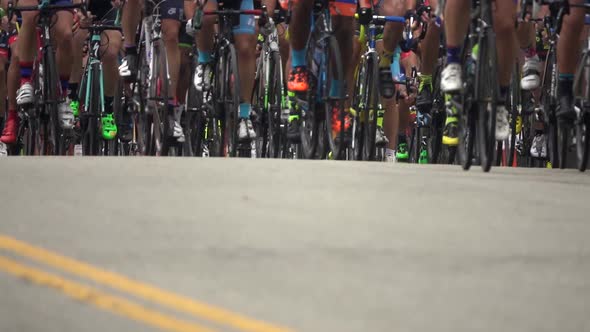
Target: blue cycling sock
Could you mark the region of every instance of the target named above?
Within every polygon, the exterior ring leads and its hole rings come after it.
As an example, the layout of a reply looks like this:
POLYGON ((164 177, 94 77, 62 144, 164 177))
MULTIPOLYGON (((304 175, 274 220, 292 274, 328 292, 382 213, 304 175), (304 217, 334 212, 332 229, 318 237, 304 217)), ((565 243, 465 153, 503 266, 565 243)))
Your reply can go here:
POLYGON ((251 104, 247 103, 241 103, 239 106, 239 117, 242 119, 249 119, 250 115, 251 104))
POLYGON ((199 64, 203 64, 212 62, 212 56, 211 52, 205 51, 199 51, 198 54, 198 62, 199 64))
POLYGON ((306 55, 307 51, 305 47, 304 49, 300 50, 298 50, 292 49, 291 54, 292 55, 291 60, 291 64, 292 68, 303 66, 306 66, 306 55))
POLYGON ((455 47, 447 46, 447 63, 450 64, 456 64, 461 62, 460 56, 461 48, 459 47, 455 47))
POLYGON ((330 97, 342 97, 344 96, 341 96, 342 86, 342 82, 341 80, 337 80, 333 79, 332 82, 330 89, 330 97))

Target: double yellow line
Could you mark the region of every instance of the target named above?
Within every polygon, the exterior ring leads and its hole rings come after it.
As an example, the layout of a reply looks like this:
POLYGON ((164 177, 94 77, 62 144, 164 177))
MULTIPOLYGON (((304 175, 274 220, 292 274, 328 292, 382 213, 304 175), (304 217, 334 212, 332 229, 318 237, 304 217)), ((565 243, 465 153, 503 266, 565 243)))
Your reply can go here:
MULTIPOLYGON (((103 270, 86 263, 75 260, 0 234, 0 250, 10 251, 18 255, 50 267, 125 293, 139 299, 153 303, 181 313, 188 314, 198 319, 212 323, 220 327, 228 327, 239 331, 254 332, 291 332, 290 330, 257 320, 151 286, 115 273, 103 270)), ((207 332, 220 331, 202 326, 192 322, 185 321, 157 311, 149 309, 124 298, 108 294, 97 288, 85 285, 39 269, 27 266, 6 257, 0 255, 0 270, 21 278, 28 280, 35 284, 57 289, 66 295, 93 305, 104 310, 168 331, 181 332, 207 332)))

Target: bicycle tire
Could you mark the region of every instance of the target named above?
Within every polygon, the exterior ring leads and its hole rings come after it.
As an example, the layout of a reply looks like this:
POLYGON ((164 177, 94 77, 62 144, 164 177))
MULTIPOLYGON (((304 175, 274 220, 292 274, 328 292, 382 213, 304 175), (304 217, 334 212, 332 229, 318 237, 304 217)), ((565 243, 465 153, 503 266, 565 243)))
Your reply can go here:
POLYGON ((238 113, 237 115, 240 95, 239 76, 236 51, 234 45, 229 44, 224 47, 220 61, 221 72, 219 86, 222 86, 220 100, 223 106, 224 121, 223 126, 223 155, 227 157, 236 157, 238 153, 237 135, 238 113))
MULTIPOLYGON (((307 92, 297 94, 295 98, 295 105, 301 112, 301 123, 300 127, 301 139, 301 150, 302 156, 306 159, 314 159, 316 156, 316 151, 318 146, 320 123, 324 121, 323 110, 317 104, 318 93, 317 80, 316 76, 310 73, 309 78, 309 88, 307 92)), ((315 39, 316 34, 312 34, 307 45, 307 66, 308 70, 319 64, 314 64, 315 45, 315 39)))
POLYGON ((557 129, 557 121, 555 113, 556 104, 557 104, 552 87, 555 83, 557 76, 556 50, 553 47, 548 53, 544 72, 541 102, 543 109, 545 121, 545 125, 547 132, 547 152, 549 161, 551 164, 552 168, 559 168, 558 136, 557 129))
POLYGON ((324 111, 326 126, 328 146, 332 154, 333 159, 342 159, 345 145, 346 147, 345 136, 345 112, 344 108, 345 94, 345 84, 339 46, 335 36, 331 35, 319 41, 326 43, 324 61, 327 62, 325 72, 330 80, 322 83, 326 84, 322 88, 324 95, 328 97, 324 105, 324 111), (343 83, 341 96, 333 97, 329 96, 332 82, 336 80, 343 83), (339 128, 334 136, 333 115, 335 109, 337 109, 337 118, 340 122, 339 128))
POLYGON ((58 120, 58 109, 57 105, 59 96, 57 92, 59 87, 59 78, 53 48, 49 46, 44 50, 43 63, 44 74, 43 77, 45 81, 43 87, 44 90, 43 95, 44 106, 46 111, 49 116, 49 141, 48 139, 49 144, 47 154, 52 155, 59 155, 61 152, 60 141, 61 143, 60 137, 63 133, 58 120))
POLYGON ((578 170, 582 172, 586 170, 590 153, 590 51, 585 51, 576 76, 578 79, 574 87, 574 91, 578 91, 577 86, 581 90, 583 85, 583 93, 579 93, 580 97, 581 113, 575 124, 576 149, 577 165, 578 170))
POLYGON ((374 161, 376 157, 376 138, 378 114, 380 106, 379 81, 379 61, 376 53, 370 53, 366 62, 367 68, 366 72, 367 76, 367 97, 365 109, 363 111, 363 130, 362 159, 366 161, 374 161))
POLYGON ((267 123, 268 129, 268 150, 267 154, 269 158, 277 158, 280 156, 283 142, 281 131, 281 126, 284 96, 282 64, 281 57, 279 51, 272 51, 270 56, 271 62, 270 68, 271 76, 269 105, 270 109, 268 113, 268 119, 267 123))
POLYGON ((167 55, 164 40, 160 39, 152 44, 152 73, 158 73, 152 79, 150 86, 152 90, 151 98, 153 102, 155 110, 154 117, 154 130, 160 139, 155 141, 157 145, 157 150, 156 155, 165 156, 169 156, 171 145, 175 145, 171 134, 173 123, 170 122, 171 116, 175 118, 176 114, 170 116, 168 108, 168 92, 170 80, 168 69, 167 55))
MULTIPOLYGON (((496 116, 498 101, 497 58, 495 43, 495 34, 492 28, 489 27, 480 32, 478 40, 479 49, 477 59, 476 68, 476 78, 475 85, 478 110, 478 126, 476 131, 481 165, 484 172, 489 172, 494 161, 496 143, 495 134, 496 116)), ((491 7, 484 6, 484 2, 480 3, 482 14, 489 17, 483 19, 487 22, 491 22, 491 7)))
POLYGON ((561 169, 565 169, 568 164, 568 156, 569 144, 571 136, 570 137, 570 132, 573 128, 573 123, 566 122, 562 121, 557 121, 557 139, 559 167, 561 169))
POLYGON ((352 137, 350 146, 347 148, 351 151, 347 152, 353 160, 363 160, 363 139, 364 135, 363 131, 364 129, 362 116, 365 108, 365 104, 367 87, 367 58, 366 54, 362 54, 359 63, 355 69, 353 91, 355 91, 352 96, 352 108, 357 111, 352 118, 352 137))
MULTIPOLYGON (((511 83, 510 105, 511 109, 510 116, 510 135, 508 140, 506 143, 508 147, 507 156, 506 155, 507 165, 504 166, 513 167, 515 159, 516 137, 516 128, 517 120, 519 116, 522 118, 521 112, 523 103, 523 96, 519 81, 521 76, 520 64, 517 60, 514 71, 511 83)), ((522 121, 521 123, 521 131, 522 129, 522 121)))

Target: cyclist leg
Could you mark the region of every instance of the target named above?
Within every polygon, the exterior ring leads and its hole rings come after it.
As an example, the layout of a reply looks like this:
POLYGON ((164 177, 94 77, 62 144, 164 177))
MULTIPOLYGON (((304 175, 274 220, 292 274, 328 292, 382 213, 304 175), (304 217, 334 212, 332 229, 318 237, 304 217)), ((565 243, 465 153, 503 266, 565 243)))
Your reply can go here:
POLYGON ((8 31, 1 31, 0 34, 0 119, 3 118, 6 113, 6 103, 5 103, 7 95, 6 78, 6 68, 10 60, 9 47, 8 43, 9 35, 8 31))
MULTIPOLYGON (((241 119, 238 128, 238 138, 241 140, 247 140, 256 137, 256 132, 254 131, 252 123, 250 119, 252 106, 250 102, 254 83, 256 60, 255 56, 256 42, 256 34, 255 20, 253 15, 241 15, 239 18, 239 24, 234 26, 233 30, 238 61, 238 68, 240 80, 240 93, 239 118, 241 119)), ((250 10, 254 9, 254 5, 253 0, 241 0, 240 6, 240 10, 250 10)))
MULTIPOLYGON (((215 27, 216 19, 212 14, 211 16, 203 16, 200 30, 197 34, 196 39, 198 51, 198 61, 197 72, 193 82, 198 92, 199 91, 205 91, 209 90, 211 84, 210 80, 212 75, 213 53, 212 55, 214 44, 215 27)), ((205 11, 210 11, 215 10, 219 7, 215 0, 209 0, 205 5, 203 9, 205 11)))
POLYGON ((138 27, 141 20, 141 12, 143 0, 126 0, 123 10, 122 19, 122 26, 123 34, 125 37, 124 46, 126 55, 119 69, 120 75, 128 80, 131 80, 135 78, 137 71, 137 56, 136 36, 138 27))
POLYGON ((305 92, 309 89, 308 74, 306 64, 306 44, 311 28, 311 16, 313 5, 313 1, 309 0, 293 0, 291 21, 289 25, 289 38, 291 49, 291 67, 288 80, 288 90, 294 92, 305 92))
MULTIPOLYGON (((73 13, 70 11, 63 10, 55 13, 56 19, 51 29, 51 34, 52 40, 56 41, 56 62, 63 96, 67 93, 69 86, 69 81, 72 68, 73 58, 73 36, 72 32, 73 20, 73 13)), ((72 129, 74 126, 74 115, 68 101, 64 99, 58 106, 58 116, 61 127, 65 129, 72 129)), ((58 4, 71 3, 71 0, 56 0, 55 3, 58 4)))
MULTIPOLYGON (((37 49, 37 40, 36 17, 38 13, 34 12, 22 12, 22 22, 18 37, 19 41, 17 45, 19 57, 21 77, 20 87, 17 94, 17 103, 21 105, 33 103, 34 97, 33 87, 31 83, 31 78, 33 67, 33 62, 37 49)), ((38 5, 37 0, 19 0, 19 6, 31 6, 38 5)))
MULTIPOLYGON (((541 63, 537 53, 535 33, 535 26, 534 22, 526 21, 518 23, 517 33, 518 43, 524 56, 525 61, 522 69, 521 88, 528 91, 537 89, 540 85, 540 79, 541 63)), ((524 8, 520 8, 520 2, 518 12, 521 12, 528 9, 524 8)))
MULTIPOLYGON (((334 80, 332 82, 330 96, 335 98, 348 97, 345 101, 344 108, 346 111, 344 121, 344 127, 346 131, 350 128, 351 120, 348 110, 350 106, 351 95, 350 90, 353 85, 354 67, 353 56, 349 50, 353 50, 354 26, 355 21, 354 17, 357 7, 356 1, 342 0, 334 0, 331 4, 331 12, 333 19, 333 25, 335 36, 339 46, 344 81, 334 80)), ((339 108, 335 108, 333 113, 332 128, 333 133, 341 130, 341 125, 338 112, 339 108)))
POLYGON ((7 87, 8 106, 8 110, 4 124, 0 141, 6 144, 12 144, 16 142, 19 122, 17 111, 16 103, 12 103, 12 89, 16 90, 18 85, 11 84, 14 72, 15 67, 18 71, 18 63, 14 63, 19 60, 11 51, 11 43, 10 41, 15 39, 15 35, 7 34, 5 41, 4 38, 0 44, 0 57, 4 57, 8 60, 10 60, 10 64, 6 83, 7 87))
MULTIPOLYGON (((571 7, 570 14, 564 17, 563 23, 557 47, 557 55, 559 79, 558 84, 558 90, 559 102, 557 108, 557 115, 560 120, 571 122, 577 117, 574 107, 574 103, 573 80, 580 54, 582 43, 579 36, 584 27, 584 22, 585 12, 583 8, 575 8, 571 7)), ((570 4, 584 4, 585 0, 570 0, 570 4)))
MULTIPOLYGON (((402 162, 407 162, 409 159, 408 140, 407 133, 410 126, 410 112, 413 112, 414 118, 417 116, 415 107, 413 107, 415 99, 415 91, 407 91, 405 86, 402 85, 400 90, 399 97, 400 97, 397 110, 398 112, 399 125, 397 129, 397 141, 396 160, 402 162)), ((412 68, 417 68, 419 64, 419 58, 415 53, 410 51, 401 53, 400 61, 402 68, 405 72, 406 78, 411 77, 412 73, 412 68)))
MULTIPOLYGON (((104 31, 101 36, 101 45, 100 52, 103 71, 104 89, 105 112, 102 116, 101 120, 102 136, 106 139, 114 139, 119 131, 117 124, 114 117, 114 101, 115 91, 119 77, 118 65, 119 55, 122 48, 122 32, 110 30, 111 31, 104 31)), ((117 12, 114 10, 108 10, 104 8, 97 17, 98 20, 108 25, 114 25, 117 18, 117 12)), ((120 136, 122 140, 131 139, 125 136, 130 134, 130 128, 127 122, 122 123, 123 129, 120 136)))
POLYGON ((191 55, 192 51, 193 41, 192 37, 187 34, 185 28, 181 26, 179 34, 180 60, 180 69, 177 86, 176 93, 179 103, 184 104, 186 99, 187 92, 190 85, 190 80, 192 60, 191 55))
POLYGON ((74 33, 73 38, 73 63, 71 72, 70 77, 69 87, 70 91, 69 96, 70 102, 70 106, 76 118, 79 114, 79 109, 78 92, 79 86, 83 72, 83 58, 84 56, 83 51, 84 45, 88 36, 88 30, 78 28, 74 33))
MULTIPOLYGON (((438 58, 439 58, 440 39, 442 30, 440 18, 431 15, 429 18, 427 31, 423 39, 420 44, 421 57, 420 82, 416 104, 421 113, 429 113, 432 105, 432 94, 433 90, 432 81, 432 76, 435 70, 438 58)), ((438 7, 438 0, 430 0, 429 3, 431 7, 431 13, 436 12, 438 7)))
POLYGON ((441 90, 445 92, 457 92, 462 88, 461 67, 461 49, 463 45, 465 37, 467 34, 470 20, 471 4, 471 0, 447 0, 444 10, 444 27, 446 39, 447 57, 447 64, 441 75, 441 90))
POLYGON ((497 60, 498 71, 499 97, 496 116, 496 128, 495 135, 497 140, 503 140, 507 139, 509 135, 510 127, 508 120, 508 113, 506 105, 514 64, 516 60, 516 54, 515 50, 516 44, 516 31, 515 27, 516 13, 516 0, 496 0, 494 16, 494 28, 496 36, 497 60))
MULTIPOLYGON (((388 98, 393 97, 395 90, 393 83, 391 70, 390 68, 395 50, 402 37, 403 25, 398 23, 388 22, 385 25, 383 32, 383 49, 380 56, 380 75, 380 81, 381 93, 383 97, 388 98)), ((377 11, 379 15, 388 15, 402 16, 405 14, 406 4, 406 0, 381 0, 377 7, 377 11)))

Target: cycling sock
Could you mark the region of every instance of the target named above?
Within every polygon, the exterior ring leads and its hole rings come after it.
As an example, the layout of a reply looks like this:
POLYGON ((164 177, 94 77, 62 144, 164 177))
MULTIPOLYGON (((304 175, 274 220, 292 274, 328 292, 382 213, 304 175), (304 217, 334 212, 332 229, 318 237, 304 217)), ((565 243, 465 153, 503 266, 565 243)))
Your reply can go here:
POLYGON ((406 144, 406 136, 403 134, 398 134, 398 145, 402 144, 406 144))
POLYGON ((65 95, 68 93, 69 87, 69 77, 60 77, 60 85, 62 89, 62 94, 65 95))
POLYGON ((21 81, 20 81, 22 86, 25 83, 31 83, 32 70, 33 66, 33 62, 26 62, 20 61, 22 62, 19 62, 20 67, 21 81))
POLYGON ((15 110, 8 110, 7 118, 5 119, 16 119, 18 116, 18 112, 15 110))
POLYGON ((461 62, 460 55, 461 49, 460 47, 452 46, 448 46, 447 44, 447 63, 450 64, 458 64, 461 62))
POLYGON ((198 63, 200 64, 204 64, 212 62, 213 58, 212 57, 212 53, 208 51, 198 51, 198 63))
POLYGON ((291 66, 292 68, 306 66, 306 57, 307 49, 305 48, 301 50, 297 50, 293 49, 291 51, 292 58, 291 56, 291 66))
POLYGON ((104 97, 105 107, 105 113, 112 114, 114 110, 113 111, 114 97, 112 96, 106 96, 104 97))
POLYGON ((420 77, 420 83, 418 91, 421 92, 424 88, 425 86, 429 86, 431 89, 432 91, 432 75, 421 74, 420 77))
POLYGON ((78 90, 79 84, 70 82, 69 84, 69 88, 68 97, 72 100, 77 100, 78 98, 78 90))
POLYGON ((125 51, 127 55, 134 54, 138 53, 137 52, 137 46, 135 45, 125 45, 125 51))
POLYGON ((239 117, 242 119, 249 119, 250 115, 250 111, 251 105, 248 103, 240 103, 239 108, 239 117))
POLYGON ((564 74, 560 73, 559 75, 558 84, 558 92, 560 96, 572 96, 573 94, 573 83, 574 75, 572 74, 564 74))
POLYGON ((392 61, 390 67, 391 72, 393 77, 396 81, 400 81, 401 68, 400 64, 401 50, 398 46, 393 54, 392 61))
POLYGON ((393 59, 395 51, 391 51, 387 50, 384 48, 381 54, 381 55, 379 63, 379 67, 381 68, 385 67, 389 67, 393 61, 393 59))
POLYGON ((343 97, 341 96, 342 86, 342 82, 343 81, 334 79, 332 82, 330 89, 330 97, 343 97))
POLYGON ((397 150, 393 149, 386 148, 385 153, 387 157, 395 157, 396 153, 396 151, 397 150))
POLYGON ((499 90, 500 94, 498 103, 500 104, 504 104, 507 98, 509 91, 509 86, 500 86, 499 90))

